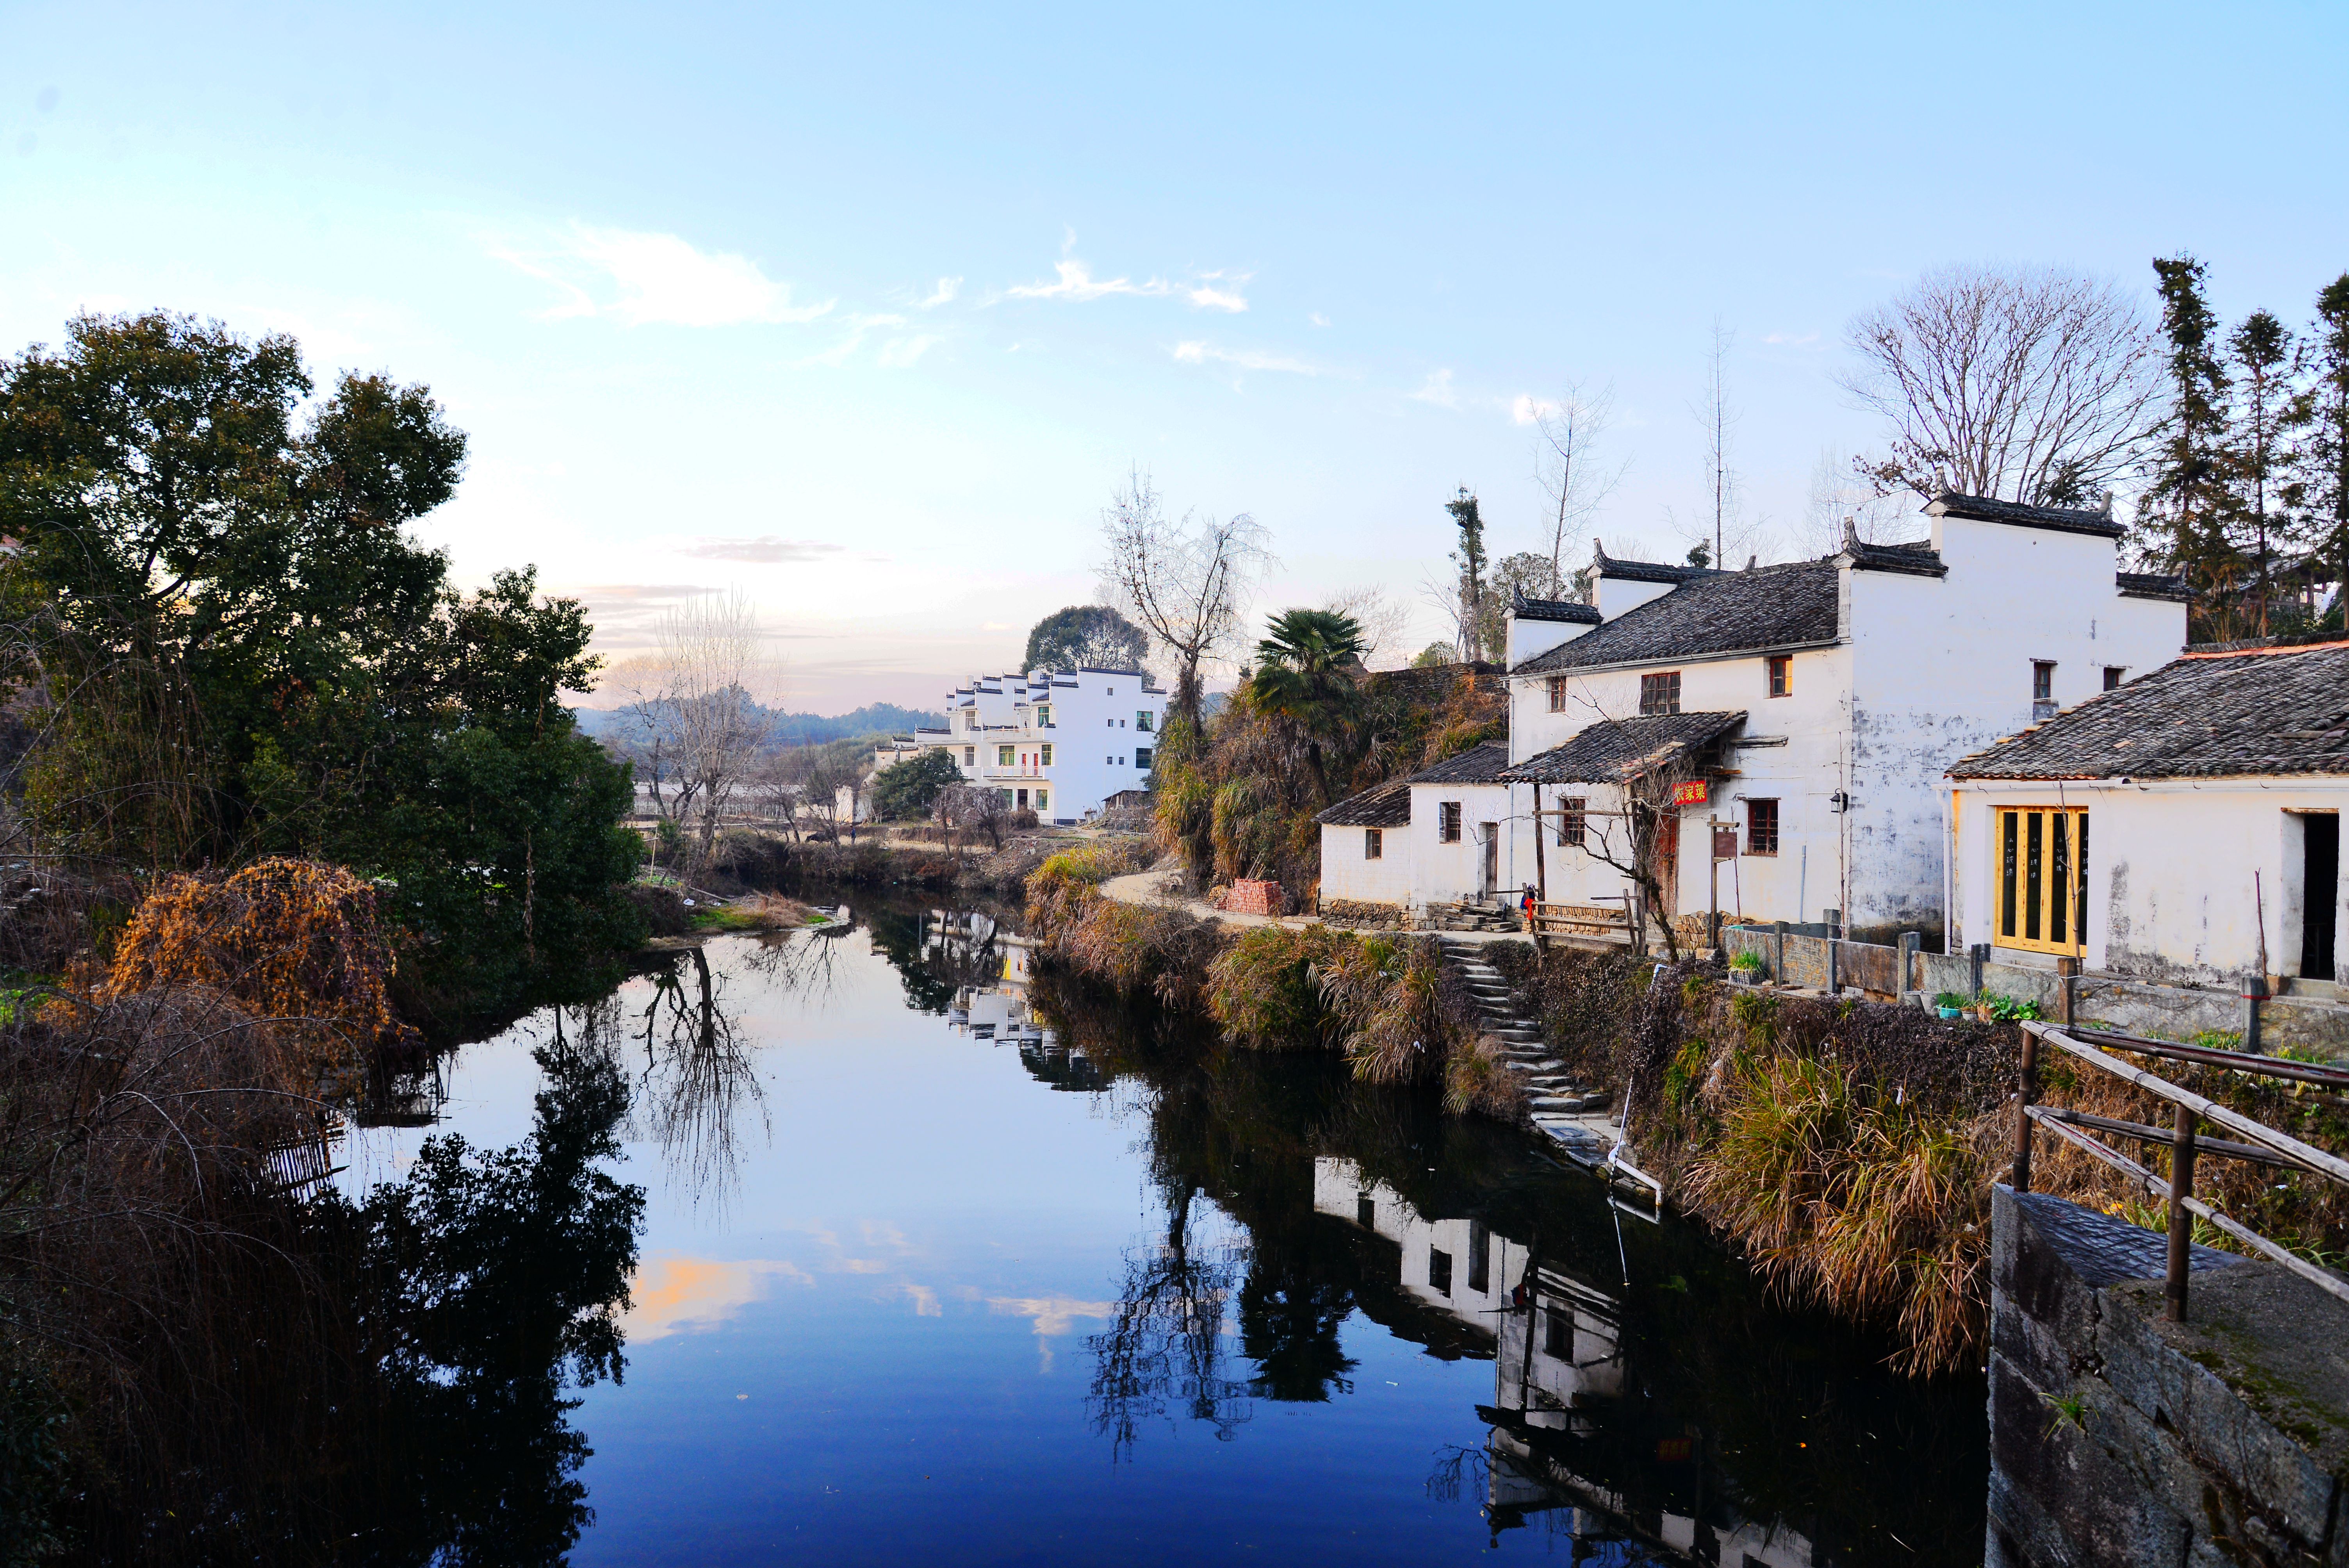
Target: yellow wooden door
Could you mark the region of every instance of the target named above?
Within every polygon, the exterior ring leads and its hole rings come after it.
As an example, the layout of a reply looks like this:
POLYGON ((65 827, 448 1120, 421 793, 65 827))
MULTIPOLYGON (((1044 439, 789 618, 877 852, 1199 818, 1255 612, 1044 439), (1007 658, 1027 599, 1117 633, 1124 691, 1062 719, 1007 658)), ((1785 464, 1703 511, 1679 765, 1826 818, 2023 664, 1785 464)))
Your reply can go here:
POLYGON ((2084 950, 2089 814, 2084 810, 2041 806, 1999 807, 1993 845, 1997 913, 1994 945, 2075 956, 2084 950))

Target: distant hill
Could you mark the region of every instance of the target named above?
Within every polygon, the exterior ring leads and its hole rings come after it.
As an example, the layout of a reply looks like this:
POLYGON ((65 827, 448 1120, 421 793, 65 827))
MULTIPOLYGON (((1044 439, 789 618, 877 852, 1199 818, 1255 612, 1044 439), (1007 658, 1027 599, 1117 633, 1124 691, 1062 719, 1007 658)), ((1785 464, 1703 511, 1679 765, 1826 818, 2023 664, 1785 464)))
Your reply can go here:
MULTIPOLYGON (((907 709, 892 704, 875 703, 837 717, 796 712, 774 715, 776 744, 787 747, 821 744, 834 740, 884 733, 907 733, 919 727, 944 728, 947 721, 942 713, 907 709)), ((573 712, 581 732, 598 738, 610 732, 618 720, 617 709, 576 708, 573 712)))

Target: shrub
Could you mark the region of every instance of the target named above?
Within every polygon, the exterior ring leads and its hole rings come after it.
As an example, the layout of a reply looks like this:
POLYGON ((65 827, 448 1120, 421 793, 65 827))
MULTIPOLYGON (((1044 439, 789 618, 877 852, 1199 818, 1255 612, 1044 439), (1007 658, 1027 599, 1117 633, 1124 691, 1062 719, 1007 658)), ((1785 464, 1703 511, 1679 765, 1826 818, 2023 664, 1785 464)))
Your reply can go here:
POLYGON ((1357 1077, 1374 1082, 1405 1081, 1430 1076, 1447 1057, 1458 1029, 1444 1007, 1444 964, 1438 945, 1430 939, 1374 935, 1360 939, 1340 950, 1319 978, 1323 998, 1344 1032, 1343 1047, 1357 1077))
POLYGON ((1505 1121, 1521 1121, 1526 1109, 1526 1099, 1521 1081, 1504 1055, 1506 1046, 1494 1037, 1481 1036, 1456 1047, 1444 1064, 1444 1108, 1453 1115, 1476 1114, 1505 1121))
POLYGON ((1208 966, 1204 999, 1209 1013, 1236 1043, 1267 1050, 1327 1047, 1337 1024, 1319 985, 1320 975, 1354 939, 1317 923, 1299 930, 1277 924, 1248 928, 1222 950, 1208 966))

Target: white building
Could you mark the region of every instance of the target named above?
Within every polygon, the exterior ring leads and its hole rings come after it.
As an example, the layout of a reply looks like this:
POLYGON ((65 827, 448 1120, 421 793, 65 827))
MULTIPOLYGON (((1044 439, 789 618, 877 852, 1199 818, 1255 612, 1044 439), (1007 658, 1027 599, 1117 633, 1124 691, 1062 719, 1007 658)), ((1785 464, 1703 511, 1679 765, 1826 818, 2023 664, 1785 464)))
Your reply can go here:
POLYGON ((1509 762, 1506 746, 1490 742, 1410 776, 1357 795, 1320 813, 1322 902, 1325 909, 1333 900, 1423 910, 1426 905, 1483 896, 1505 889, 1502 872, 1510 810, 1510 788, 1499 777, 1509 762))
POLYGON ((948 695, 947 730, 917 730, 912 739, 919 749, 944 749, 955 759, 968 783, 996 789, 1008 807, 1035 810, 1041 819, 1070 826, 1099 810, 1111 795, 1149 788, 1152 755, 1165 718, 1167 696, 1142 670, 1086 668, 1064 672, 1044 670, 978 678, 948 695))
POLYGON ((2349 805, 2349 638, 2218 645, 2192 650, 2172 664, 1965 759, 1951 769, 1952 946, 1988 943, 2002 963, 2074 956, 2087 969, 2172 984, 2231 985, 2262 972, 2287 991, 2332 997, 2349 965, 2349 892, 2341 877, 2341 817, 2349 805))
MULTIPOLYGON (((1595 605, 1521 604, 1512 621, 1506 810, 1462 793, 1462 809, 1492 811, 1502 830, 1492 882, 1505 890, 1537 882, 1548 903, 1619 907, 1632 894, 1626 810, 1626 781, 1672 776, 1686 788, 1637 852, 1652 858, 1671 916, 1708 909, 1713 825, 1733 834, 1734 853, 1719 867, 1724 915, 1807 922, 1837 909, 1854 935, 1944 928, 1946 769, 2025 724, 2169 662, 2184 643, 2186 593, 2178 580, 2119 571, 2120 526, 2105 514, 1944 495, 1928 506, 1930 537, 1897 547, 1847 543, 1825 559, 1730 572, 1599 557, 1595 605), (1546 834, 1538 858, 1532 835, 1537 792, 1546 834)), ((1453 862, 1421 864, 1415 838, 1408 907, 1454 897, 1463 882, 1453 862)), ((1361 858, 1341 849, 1323 861, 1323 899, 1352 898, 1361 858)))

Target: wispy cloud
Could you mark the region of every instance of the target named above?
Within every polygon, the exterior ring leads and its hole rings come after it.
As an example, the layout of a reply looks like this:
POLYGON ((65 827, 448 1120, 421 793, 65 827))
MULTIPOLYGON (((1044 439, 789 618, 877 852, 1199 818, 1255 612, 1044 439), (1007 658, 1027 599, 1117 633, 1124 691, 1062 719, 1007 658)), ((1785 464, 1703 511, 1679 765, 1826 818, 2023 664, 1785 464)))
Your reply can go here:
POLYGON ((901 367, 912 366, 930 348, 941 341, 939 336, 925 335, 894 338, 884 345, 877 356, 877 363, 884 367, 901 367))
POLYGON ((699 537, 679 546, 677 552, 692 558, 761 564, 813 561, 844 552, 844 546, 814 541, 789 540, 771 535, 750 537, 699 537))
POLYGON ((1212 363, 1226 364, 1245 371, 1272 371, 1312 377, 1329 374, 1324 368, 1296 358, 1252 350, 1236 350, 1218 347, 1201 341, 1187 341, 1176 344, 1171 351, 1174 358, 1180 363, 1197 365, 1212 363))
POLYGON ((1308 320, 1316 327, 1326 327, 1330 325, 1330 320, 1324 314, 1319 312, 1309 313, 1308 320))
POLYGON ((595 228, 577 223, 548 250, 533 253, 509 247, 492 247, 491 255, 557 287, 562 301, 542 314, 548 318, 604 317, 629 325, 669 325, 698 327, 805 323, 829 313, 834 302, 806 305, 793 304, 790 284, 769 278, 753 261, 736 253, 704 252, 675 234, 595 228))
POLYGON ((1447 408, 1458 408, 1461 397, 1454 384, 1454 373, 1447 368, 1431 372, 1420 388, 1409 395, 1410 398, 1447 408))
POLYGON ((1054 282, 1013 285, 1004 291, 1009 298, 1054 299, 1082 303, 1117 295, 1142 297, 1181 297, 1195 307, 1243 314, 1249 306, 1240 291, 1251 274, 1221 271, 1202 273, 1186 282, 1178 283, 1158 276, 1137 282, 1128 276, 1102 279, 1093 277, 1089 262, 1069 256, 1055 263, 1054 282))
POLYGON ((1539 398, 1528 394, 1518 394, 1508 406, 1512 422, 1522 427, 1534 424, 1546 416, 1559 412, 1561 406, 1551 400, 1539 398))
POLYGON ((918 302, 918 308, 932 309, 952 302, 958 294, 964 278, 957 276, 939 278, 931 294, 918 302))
POLYGON ((647 1260, 630 1279, 629 1305, 621 1321, 630 1344, 648 1343, 679 1332, 706 1330, 719 1326, 769 1294, 771 1282, 779 1278, 812 1285, 813 1277, 792 1262, 777 1260, 728 1261, 675 1256, 647 1260))

